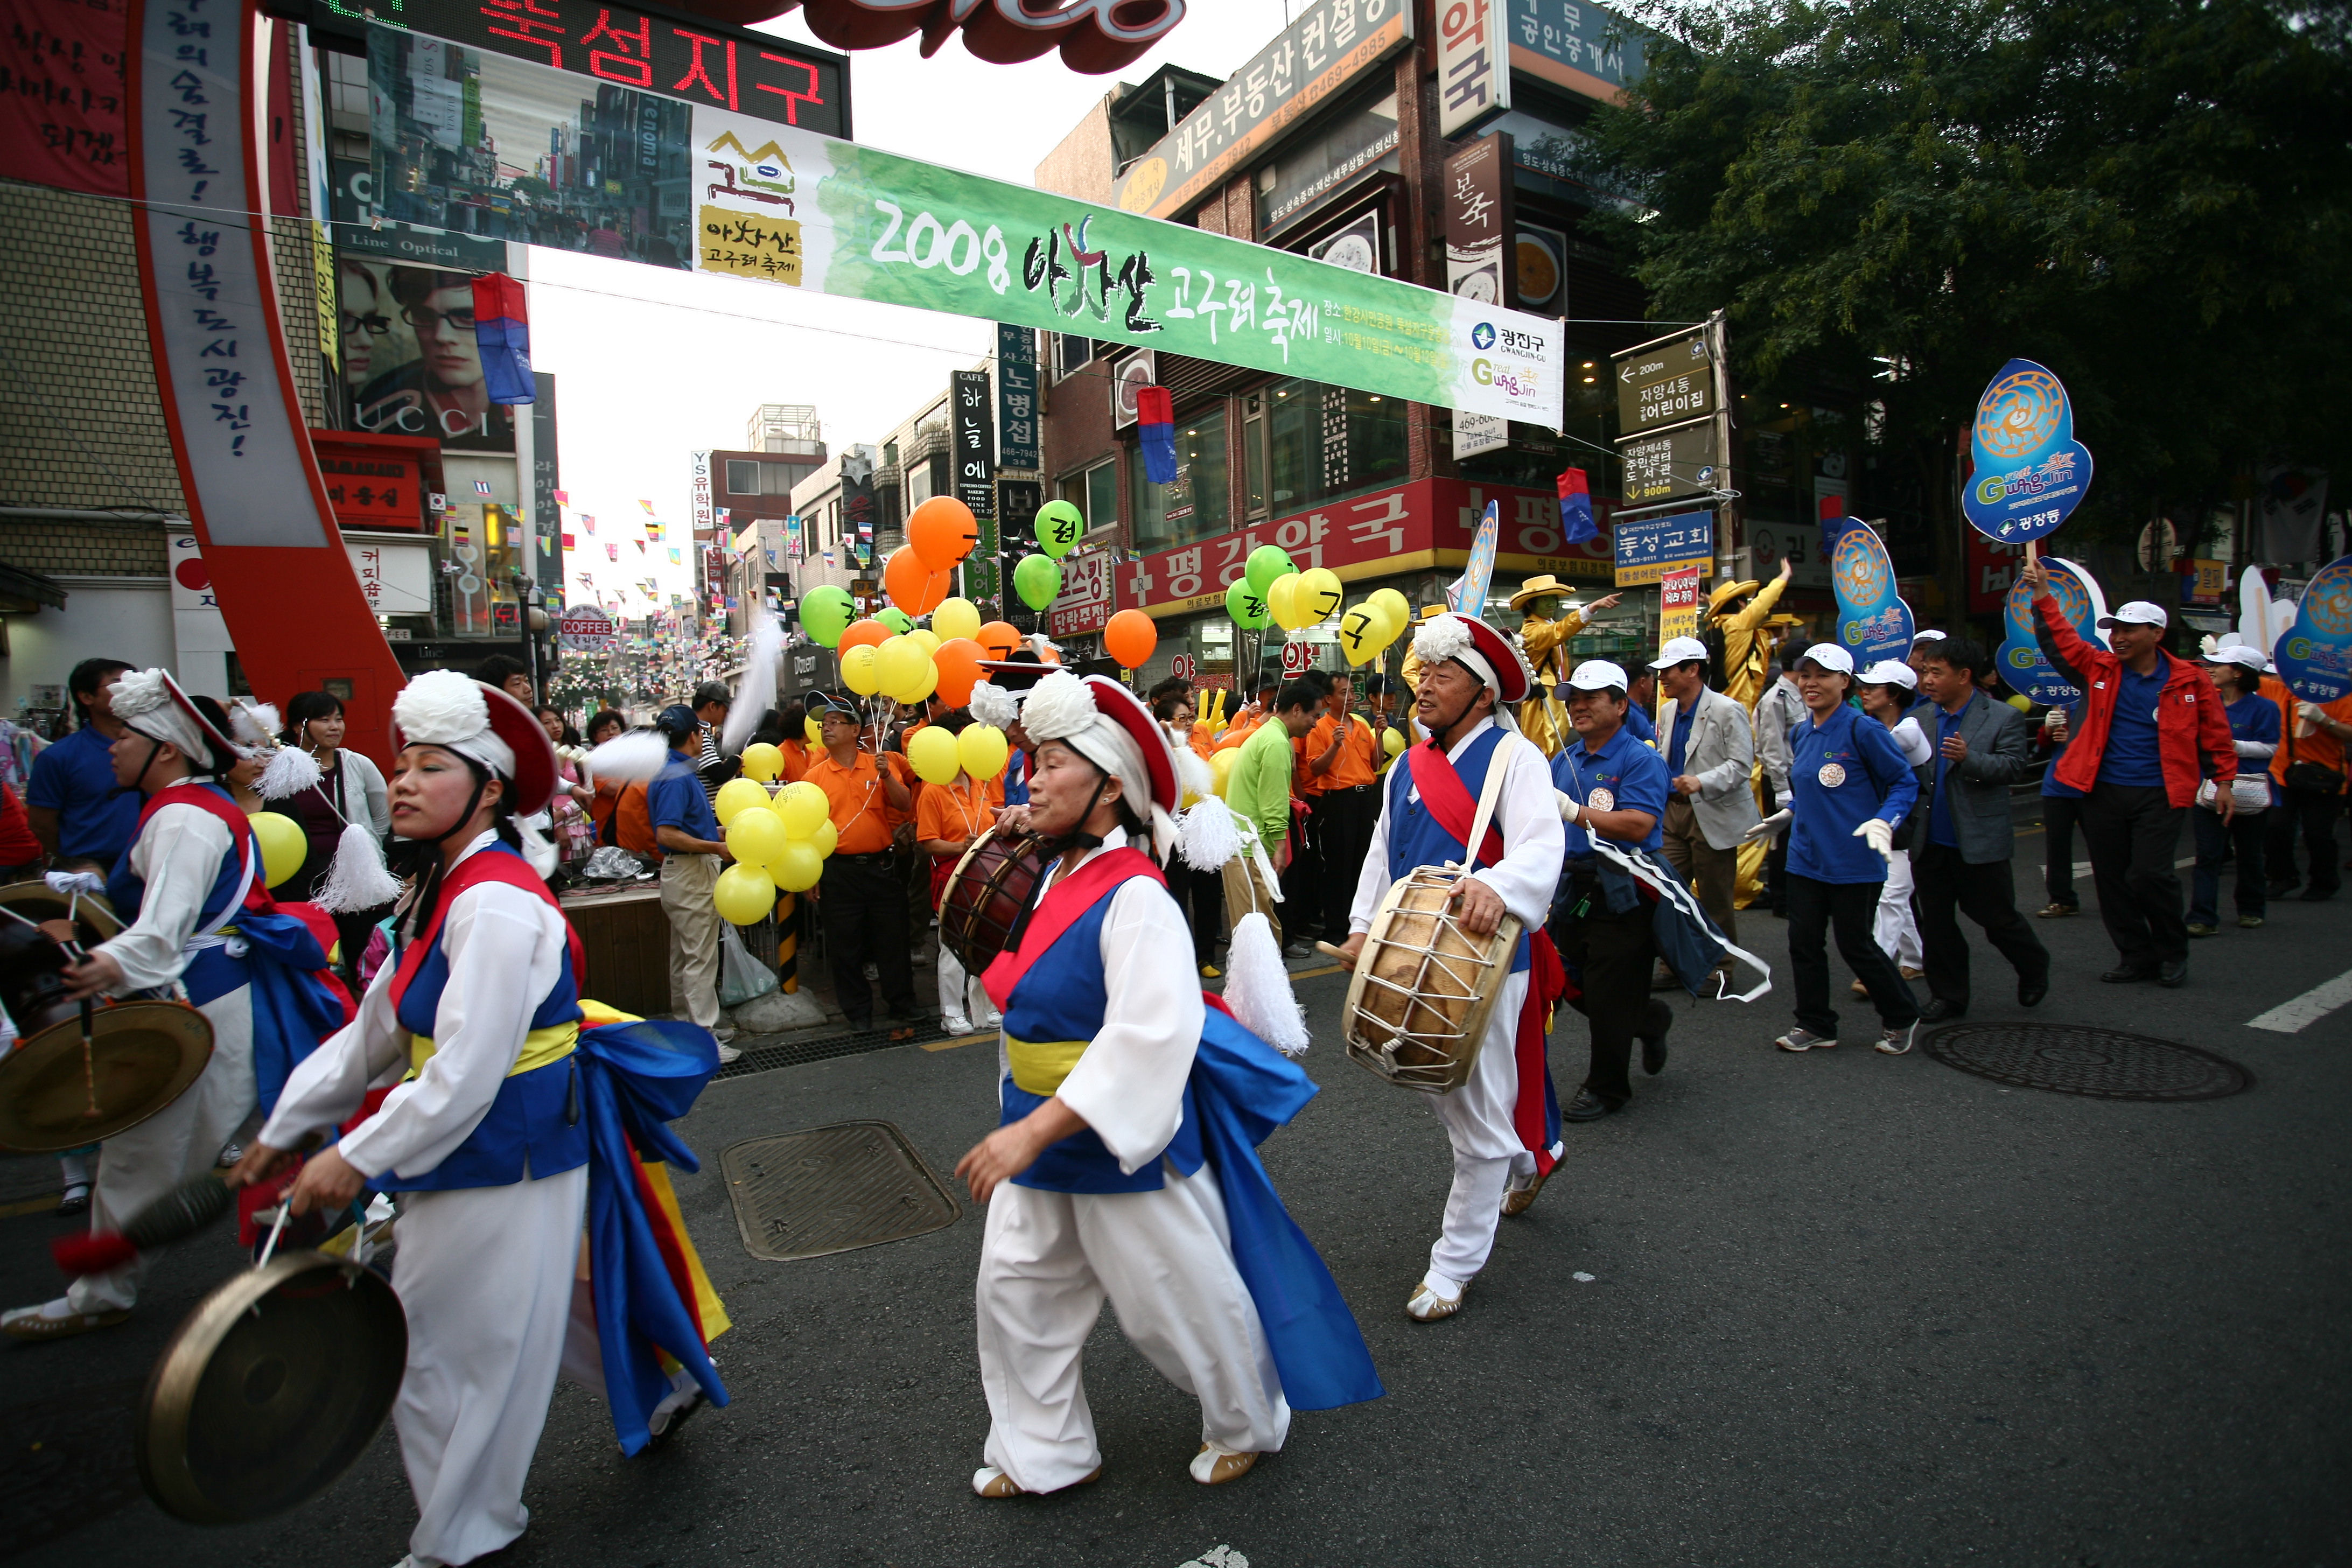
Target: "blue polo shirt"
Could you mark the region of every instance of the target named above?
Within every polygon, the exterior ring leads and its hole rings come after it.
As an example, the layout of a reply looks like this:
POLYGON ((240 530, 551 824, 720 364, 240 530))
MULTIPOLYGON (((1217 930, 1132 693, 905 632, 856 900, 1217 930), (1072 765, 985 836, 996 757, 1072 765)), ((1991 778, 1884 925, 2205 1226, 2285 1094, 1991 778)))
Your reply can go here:
POLYGON ((1932 760, 1935 770, 1929 823, 1929 842, 1947 847, 1957 847, 1956 832, 1951 812, 1949 790, 1946 787, 1947 770, 1952 765, 1942 751, 1943 742, 1958 733, 1971 706, 1981 698, 1974 689, 1957 713, 1947 712, 1940 704, 1930 704, 1936 716, 1936 751, 1932 760))
POLYGON ((691 754, 673 751, 662 770, 646 788, 649 822, 656 829, 666 826, 703 840, 718 840, 720 835, 710 798, 706 793, 691 754))
POLYGON ((1867 817, 1899 824, 1916 800, 1917 781, 1885 726, 1842 704, 1820 723, 1801 720, 1793 727, 1790 779, 1794 816, 1785 865, 1792 874, 1837 884, 1884 883, 1886 863, 1855 831, 1867 817))
MULTIPOLYGON (((1588 749, 1581 736, 1551 760, 1554 786, 1581 805, 1602 810, 1638 810, 1651 814, 1654 820, 1648 835, 1636 845, 1612 838, 1612 843, 1659 851, 1663 846, 1663 816, 1671 785, 1665 763, 1657 752, 1623 725, 1596 752, 1588 749)), ((1566 857, 1572 858, 1592 855, 1591 836, 1580 821, 1565 824, 1566 857)))
POLYGON ((1679 710, 1675 718, 1666 761, 1669 777, 1681 776, 1685 771, 1686 749, 1695 717, 1696 704, 1679 710))
POLYGON ((1654 724, 1647 713, 1639 707, 1629 705, 1623 728, 1633 733, 1636 739, 1647 744, 1654 742, 1656 732, 1654 724))
POLYGON ((135 829, 143 797, 139 791, 117 786, 110 758, 111 739, 87 726, 43 750, 35 760, 26 795, 26 805, 58 812, 59 851, 63 857, 90 858, 110 868, 126 847, 135 829))
POLYGON ((2118 666, 2118 691, 2096 782, 2134 786, 2161 786, 2164 783, 2158 750, 2157 710, 2169 671, 2166 660, 2159 658, 2153 671, 2144 676, 2134 673, 2127 666, 2118 666))

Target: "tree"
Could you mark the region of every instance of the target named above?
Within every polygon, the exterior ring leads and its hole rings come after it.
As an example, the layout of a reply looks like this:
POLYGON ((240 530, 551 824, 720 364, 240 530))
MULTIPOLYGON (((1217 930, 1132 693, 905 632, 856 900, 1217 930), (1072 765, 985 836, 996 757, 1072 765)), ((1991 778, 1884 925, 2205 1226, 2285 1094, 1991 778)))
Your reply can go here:
POLYGON ((1696 11, 1643 13, 1663 34, 1629 102, 1597 113, 1589 128, 1595 181, 1632 198, 1599 222, 1627 249, 1661 319, 1728 310, 1735 372, 1757 390, 1787 396, 1841 383, 1874 400, 1865 434, 1880 461, 1914 469, 1940 538, 1954 538, 1956 440, 1987 381, 2011 356, 2042 361, 2065 380, 2098 475, 2071 534, 2118 537, 2162 510, 2191 521, 2263 461, 2291 458, 2347 470, 2352 425, 2352 81, 2343 0, 2308 12, 2248 0, 1731 0, 1696 11))

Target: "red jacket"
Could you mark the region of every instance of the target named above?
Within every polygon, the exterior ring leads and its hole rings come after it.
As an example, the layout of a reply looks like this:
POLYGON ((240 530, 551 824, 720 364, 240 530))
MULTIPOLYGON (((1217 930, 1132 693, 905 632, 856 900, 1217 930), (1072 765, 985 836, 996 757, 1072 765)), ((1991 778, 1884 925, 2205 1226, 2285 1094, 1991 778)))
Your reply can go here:
MULTIPOLYGON (((2200 751, 2214 780, 2225 784, 2236 776, 2237 762, 2232 736, 2217 690, 2200 667, 2158 651, 2168 673, 2158 699, 2157 728, 2159 761, 2168 801, 2175 808, 2191 806, 2207 767, 2200 767, 2200 751)), ((2085 641, 2059 613, 2054 596, 2033 601, 2041 624, 2041 644, 2055 667, 2086 693, 2074 735, 2056 767, 2057 782, 2088 793, 2096 782, 2120 686, 2121 661, 2113 652, 2085 641)))

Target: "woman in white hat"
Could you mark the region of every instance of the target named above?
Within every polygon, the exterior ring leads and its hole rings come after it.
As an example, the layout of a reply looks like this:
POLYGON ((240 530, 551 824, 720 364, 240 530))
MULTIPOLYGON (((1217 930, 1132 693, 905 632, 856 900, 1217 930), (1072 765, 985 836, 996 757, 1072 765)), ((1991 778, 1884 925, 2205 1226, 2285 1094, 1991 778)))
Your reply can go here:
POLYGON ((2266 659, 2259 648, 2235 642, 2217 647, 2206 661, 2222 702, 2240 766, 2238 778, 2223 787, 2207 779, 2200 787, 2192 820, 2197 855, 2186 929, 2192 939, 2219 933, 2221 866, 2233 845, 2237 861, 2235 903, 2238 926, 2245 930, 2263 926, 2266 910, 2265 847, 2271 792, 2270 762, 2282 740, 2284 726, 2279 706, 2258 691, 2266 659), (2212 805, 2222 787, 2232 791, 2237 809, 2234 817, 2225 821, 2212 805))
MULTIPOLYGON (((1917 675, 1907 663, 1886 658, 1863 671, 1857 679, 1857 698, 1864 713, 1886 726, 1906 762, 1916 770, 1930 761, 1934 751, 1917 720, 1907 715, 1916 700, 1917 675)), ((1895 960, 1906 982, 1923 973, 1924 952, 1912 904, 1913 878, 1909 849, 1897 847, 1886 859, 1887 874, 1876 907, 1874 939, 1887 956, 1895 960)), ((1853 995, 1867 998, 1867 987, 1858 978, 1852 986, 1853 995)), ((1920 815, 1916 805, 1911 817, 1920 815)))

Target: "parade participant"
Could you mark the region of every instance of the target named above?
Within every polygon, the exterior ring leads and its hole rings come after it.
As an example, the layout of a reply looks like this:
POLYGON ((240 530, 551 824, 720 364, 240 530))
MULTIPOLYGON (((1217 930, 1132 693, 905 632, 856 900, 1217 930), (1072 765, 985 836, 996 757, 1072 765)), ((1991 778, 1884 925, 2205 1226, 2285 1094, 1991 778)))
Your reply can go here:
POLYGON ((1840 954, 1863 983, 1883 1025, 1875 1050, 1895 1056, 1911 1049, 1920 1013, 1914 994, 1872 935, 1874 916, 1893 853, 1893 834, 1917 799, 1917 780, 1885 727, 1846 704, 1854 682, 1852 657, 1838 644, 1819 643, 1799 658, 1795 674, 1809 713, 1792 737, 1792 805, 1749 829, 1757 837, 1790 826, 1789 942, 1796 994, 1796 1026, 1773 1042, 1780 1049, 1795 1052, 1836 1046, 1837 1016, 1831 1005, 1825 937, 1833 923, 1840 954))
POLYGON ((1551 773, 1541 752, 1507 728, 1508 707, 1527 700, 1533 680, 1525 662, 1499 631, 1471 616, 1448 613, 1433 617, 1416 630, 1412 650, 1421 661, 1415 714, 1431 740, 1410 749, 1382 791, 1382 809, 1362 868, 1344 952, 1352 965, 1391 883, 1421 867, 1452 863, 1472 872, 1458 884, 1458 920, 1471 937, 1493 936, 1506 911, 1520 919, 1524 931, 1491 1012, 1474 1069, 1465 1084, 1432 1102, 1453 1146, 1454 1176, 1440 1237, 1404 1309, 1417 1321, 1437 1321, 1459 1311, 1471 1281, 1486 1265, 1506 1201, 1518 1213, 1529 1204, 1561 1152, 1557 1108, 1544 1051, 1545 1021, 1564 984, 1550 940, 1542 929, 1561 869, 1564 837, 1551 773), (1474 850, 1466 842, 1490 768, 1504 768, 1488 834, 1474 850))
POLYGON ((378 972, 355 1018, 299 1068, 231 1184, 266 1180, 310 1136, 352 1120, 375 1084, 394 1085, 361 1123, 303 1163, 289 1199, 293 1212, 346 1207, 368 1189, 400 1194, 393 1278, 407 1326, 407 1363, 394 1416, 419 1516, 403 1568, 462 1564, 508 1545, 530 1522, 520 1497, 560 1364, 584 1363, 608 1404, 624 1452, 634 1453, 688 1399, 682 1381, 725 1403, 692 1307, 681 1298, 664 1258, 677 1244, 643 1197, 633 1150, 694 1169, 693 1157, 661 1123, 684 1114, 718 1064, 707 1031, 689 1024, 628 1024, 583 1031, 579 942, 526 858, 517 818, 544 809, 556 782, 553 750, 528 708, 456 672, 432 671, 415 679, 394 701, 394 832, 431 853, 404 923, 402 962, 378 972), (585 1221, 593 1323, 574 1321, 585 1221), (661 1372, 656 1349, 682 1364, 682 1380, 661 1372))
POLYGON ((2278 900, 2301 886, 2300 901, 2321 901, 2333 897, 2342 885, 2335 827, 2346 804, 2346 742, 2352 740, 2352 695, 2321 705, 2301 700, 2273 674, 2262 687, 2281 711, 2283 738, 2271 767, 2277 809, 2271 814, 2265 859, 2270 877, 2267 897, 2278 900), (2300 830, 2310 868, 2307 882, 2297 875, 2294 845, 2300 830))
POLYGON ((721 918, 715 906, 715 889, 727 849, 696 761, 698 731, 695 715, 681 704, 664 709, 655 724, 671 749, 658 774, 645 786, 647 816, 661 860, 660 900, 668 929, 669 999, 672 1016, 711 1030, 720 1044, 721 1061, 735 1060, 740 1050, 726 1045, 735 1031, 724 1026, 718 999, 721 918))
POLYGON ((2283 727, 2278 706, 2262 696, 2257 687, 2266 660, 2259 648, 2235 644, 2217 648, 2208 658, 2241 764, 2240 775, 2229 787, 2236 798, 2237 815, 2225 824, 2210 805, 2221 787, 2208 781, 2201 785, 2192 816, 2196 858, 2186 931, 2192 939, 2218 934, 2221 867, 2235 849, 2237 924, 2243 930, 2262 927, 2266 912, 2265 843, 2272 784, 2266 770, 2281 742, 2283 727))
POLYGON ((1916 632, 1906 657, 1906 662, 1916 676, 1922 671, 1927 652, 1948 636, 1943 630, 1923 627, 1916 632))
MULTIPOLYGON (((2032 590, 2041 648, 2062 677, 2085 693, 2078 726, 2056 771, 2062 782, 2086 791, 2081 819, 2105 924, 2120 961, 2100 979, 2119 984, 2152 979, 2171 988, 2187 978, 2187 937, 2182 889, 2173 860, 2204 771, 2224 786, 2237 775, 2237 758, 2217 692, 2202 669, 2163 650, 2169 616, 2152 602, 2130 601, 2099 621, 2111 647, 2103 649, 2085 641, 2062 614, 2039 556, 2030 542, 2022 579, 2032 590)), ((2218 795, 2215 807, 2225 822, 2235 814, 2234 795, 2218 795)))
POLYGON ((957 1163, 987 1216, 975 1296, 981 1369, 992 1422, 974 1490, 987 1499, 1052 1491, 1096 1478, 1103 1463, 1080 1376, 1081 1353, 1107 1298, 1137 1350, 1201 1404, 1200 1448, 1188 1471, 1202 1484, 1231 1482, 1285 1443, 1293 1408, 1326 1408, 1381 1393, 1355 1323, 1310 1246, 1283 1213, 1254 1147, 1315 1092, 1301 1070, 1205 1002, 1186 964, 1183 922, 1147 848, 1164 856, 1175 836, 1176 763, 1160 725, 1116 681, 1055 672, 1030 692, 1023 719, 1036 746, 1030 822, 1057 852, 1030 912, 984 978, 1005 1019, 1000 1047, 1000 1127, 957 1163))
MULTIPOLYGON (((1735 900, 1738 854, 1748 830, 1759 817, 1751 780, 1755 760, 1751 713, 1706 685, 1706 648, 1696 637, 1682 637, 1669 639, 1649 666, 1666 693, 1656 727, 1670 781, 1670 795, 1664 806, 1664 854, 1688 883, 1724 937, 1738 942, 1735 900)), ((1663 965, 1653 984, 1662 988, 1677 983, 1663 965)))
MULTIPOLYGON (((1901 842, 1886 858, 1887 873, 1876 907, 1874 936, 1882 951, 1896 963, 1906 982, 1920 977, 1924 955, 1913 904, 1913 862, 1910 844, 1916 843, 1919 805, 1917 802, 1896 837, 1901 842)), ((1869 668, 1858 676, 1857 697, 1864 714, 1885 724, 1916 778, 1933 756, 1933 750, 1912 710, 1917 677, 1908 665, 1889 658, 1869 668)), ((1851 984, 1853 995, 1867 999, 1867 987, 1858 979, 1851 984)))
POLYGON ((894 874, 887 810, 911 811, 912 797, 896 770, 860 746, 862 729, 854 702, 840 694, 826 692, 807 699, 819 714, 824 754, 814 759, 803 782, 814 783, 825 793, 837 841, 822 885, 812 890, 824 931, 836 1001, 855 1031, 873 1027, 874 994, 865 974, 865 963, 875 963, 893 1039, 911 1039, 920 1015, 912 980, 905 883, 894 874))
POLYGON ((1519 647, 1534 675, 1529 699, 1517 709, 1517 728, 1549 757, 1569 742, 1566 713, 1553 691, 1567 667, 1565 646, 1600 613, 1618 604, 1621 595, 1611 595, 1586 607, 1561 603, 1569 588, 1549 573, 1528 577, 1508 601, 1511 609, 1523 614, 1519 647))
POLYGON ((1918 712, 1921 731, 1935 747, 1919 785, 1925 797, 1911 856, 1927 983, 1931 994, 1921 1016, 1928 1024, 1966 1016, 1970 1001, 1969 951, 1957 917, 1965 912, 2016 973, 2018 1005, 2036 1006, 2047 994, 2052 958, 2016 906, 2011 864, 2015 838, 2009 797, 2010 786, 2026 780, 2032 770, 2029 728, 2018 711, 1979 689, 1978 679, 1991 665, 1989 652, 1970 637, 1956 636, 1923 644, 1917 679, 1928 701, 1918 712))
MULTIPOLYGON (((1792 577, 1793 561, 1784 553, 1776 578, 1759 587, 1754 580, 1720 585, 1710 595, 1706 622, 1722 643, 1722 692, 1752 715, 1765 689, 1769 659, 1771 611, 1792 577)), ((1769 850, 1763 840, 1752 840, 1741 846, 1735 907, 1747 907, 1762 891, 1764 867, 1769 850)), ((1761 766, 1751 769, 1751 787, 1760 790, 1763 778, 1761 766)))
POLYGON ((141 812, 140 793, 119 786, 109 751, 126 731, 111 706, 112 689, 131 665, 102 658, 81 660, 68 676, 68 691, 78 721, 75 731, 44 749, 34 760, 25 798, 30 829, 53 861, 110 869, 131 837, 141 812))
POLYGON ((2050 754, 2044 765, 2041 788, 2045 861, 2045 891, 2049 902, 2035 913, 2039 919, 2066 918, 2079 913, 2079 898, 2074 884, 2074 844, 2084 792, 2059 780, 2060 763, 2072 734, 2078 708, 2052 707, 2043 719, 2041 739, 2050 754))
MULTIPOLYGON (((198 1079, 166 1108, 104 1142, 89 1214, 92 1235, 121 1232, 125 1220, 184 1180, 208 1169, 256 1106, 272 1108, 294 1067, 345 1020, 344 1000, 319 974, 328 959, 305 924, 277 908, 263 882, 259 850, 247 816, 217 782, 242 756, 223 729, 161 668, 126 673, 112 690, 112 712, 127 726, 111 751, 116 781, 146 799, 132 837, 107 884, 108 900, 131 924, 65 973, 73 996, 123 995, 181 984, 213 1027, 213 1051, 198 1079)), ((53 1339, 124 1321, 135 1303, 148 1256, 76 1279, 63 1298, 0 1316, 0 1331, 18 1339, 53 1339)))
MULTIPOLYGON (((918 847, 928 858, 929 907, 936 912, 947 881, 960 859, 995 820, 990 785, 960 770, 950 784, 928 785, 916 803, 918 847)), ((976 1018, 982 1028, 994 1028, 1001 1020, 988 1001, 976 975, 968 975, 942 936, 937 952, 938 985, 944 1027, 952 1035, 971 1033, 976 1018)), ((971 721, 968 714, 957 713, 940 721, 950 733, 961 733, 971 721)))
POLYGON ((1628 704, 1623 727, 1645 744, 1654 746, 1657 731, 1653 718, 1657 703, 1657 684, 1654 671, 1644 668, 1629 673, 1633 682, 1628 693, 1628 704))
POLYGON ((1322 713, 1301 742, 1308 773, 1319 788, 1315 811, 1321 839, 1322 884, 1308 902, 1321 910, 1322 931, 1337 932, 1345 929, 1379 807, 1377 778, 1382 755, 1378 738, 1369 722, 1352 712, 1352 677, 1345 671, 1335 674, 1322 713))
MULTIPOLYGON (((1278 945, 1284 940, 1283 922, 1276 906, 1283 902, 1282 874, 1291 862, 1290 808, 1294 763, 1293 742, 1313 729, 1321 696, 1312 685, 1302 680, 1285 684, 1268 704, 1272 713, 1243 746, 1228 774, 1224 800, 1245 826, 1244 854, 1226 863, 1223 872, 1227 929, 1236 929, 1244 917, 1254 912, 1267 916, 1278 945)), ((1286 956, 1303 956, 1309 949, 1295 932, 1286 956)))
MULTIPOLYGON (((1802 650, 1801 629, 1792 627, 1782 640, 1777 661, 1768 666, 1768 684, 1753 710, 1751 731, 1758 762, 1762 774, 1762 800, 1777 811, 1790 800, 1790 733, 1807 713, 1790 668, 1802 650)), ((1785 860, 1788 835, 1781 833, 1770 837, 1763 868, 1764 897, 1773 915, 1786 917, 1785 860)))
POLYGON ((1629 1069, 1633 1042, 1641 1039, 1645 1073, 1654 1076, 1665 1066, 1672 1010, 1651 991, 1655 903, 1629 888, 1612 898, 1591 836, 1625 847, 1662 852, 1666 842, 1662 825, 1674 790, 1667 763, 1623 725, 1631 708, 1625 672, 1614 663, 1589 659, 1570 679, 1569 715, 1578 740, 1552 761, 1550 773, 1569 819, 1564 831, 1565 877, 1549 930, 1571 980, 1570 1003, 1589 1020, 1589 1074, 1563 1114, 1568 1121, 1587 1121, 1612 1113, 1632 1098, 1629 1069))

